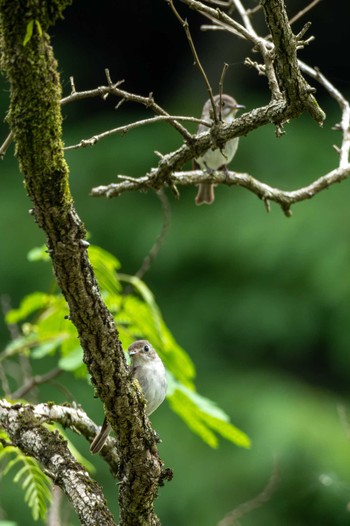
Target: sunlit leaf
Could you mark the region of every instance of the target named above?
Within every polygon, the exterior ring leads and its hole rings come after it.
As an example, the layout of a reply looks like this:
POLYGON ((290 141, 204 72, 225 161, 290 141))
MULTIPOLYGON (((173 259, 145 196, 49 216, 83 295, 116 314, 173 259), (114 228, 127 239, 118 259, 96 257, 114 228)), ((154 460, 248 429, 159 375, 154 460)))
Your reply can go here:
POLYGON ((47 308, 52 300, 52 295, 40 292, 34 292, 23 299, 18 309, 13 309, 9 311, 6 315, 6 322, 10 324, 14 324, 24 320, 30 315, 35 312, 41 309, 47 308))
POLYGON ((58 364, 61 369, 68 371, 73 371, 77 369, 82 365, 86 366, 83 363, 83 352, 81 347, 80 346, 76 346, 73 350, 70 351, 70 353, 60 358, 58 364))
POLYGON ((26 46, 28 42, 29 42, 31 38, 33 33, 34 21, 33 19, 29 21, 26 27, 26 33, 23 42, 23 46, 26 46))
POLYGON ((36 247, 32 249, 28 252, 27 257, 28 261, 34 262, 37 261, 45 261, 45 262, 50 260, 50 257, 48 253, 47 249, 48 248, 44 245, 40 247, 36 247))

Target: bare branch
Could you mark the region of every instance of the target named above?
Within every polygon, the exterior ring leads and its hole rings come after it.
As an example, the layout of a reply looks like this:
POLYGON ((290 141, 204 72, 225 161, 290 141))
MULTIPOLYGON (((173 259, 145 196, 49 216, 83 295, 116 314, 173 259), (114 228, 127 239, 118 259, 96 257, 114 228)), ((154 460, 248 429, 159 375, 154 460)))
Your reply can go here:
POLYGON ((350 441, 350 424, 349 417, 346 406, 342 403, 338 403, 337 406, 337 410, 339 419, 342 426, 344 430, 346 438, 350 441))
MULTIPOLYGON (((104 100, 110 95, 122 98, 117 105, 118 108, 121 102, 126 101, 134 102, 145 106, 150 109, 159 116, 157 120, 164 120, 169 122, 183 137, 187 141, 192 141, 192 134, 178 122, 176 118, 167 113, 162 107, 155 103, 152 94, 146 97, 130 93, 118 87, 125 81, 122 80, 115 83, 111 81, 109 70, 105 70, 108 83, 108 86, 101 86, 94 89, 80 92, 76 91, 75 84, 73 77, 70 78, 72 91, 70 95, 61 99, 60 103, 62 107, 67 104, 86 99, 99 97, 104 100)), ((10 133, 0 148, 0 159, 4 157, 14 137, 12 131, 10 133)), ((85 141, 83 139, 80 144, 65 149, 74 149, 95 144, 95 136, 85 141)), ((115 133, 126 133, 130 129, 137 126, 128 125, 126 130, 120 129, 112 130, 109 134, 108 132, 102 137, 115 133)), ((194 122, 202 122, 191 117, 185 116, 179 119, 194 122)), ((148 119, 141 121, 140 126, 149 122, 158 122, 155 120, 148 119)))
POLYGON ((196 0, 181 0, 191 8, 199 12, 224 29, 243 39, 251 42, 255 48, 257 48, 262 56, 265 64, 265 73, 267 77, 272 96, 275 100, 280 100, 282 96, 276 77, 273 61, 274 56, 271 50, 272 44, 266 45, 266 40, 258 36, 248 21, 249 20, 242 5, 239 0, 235 0, 234 3, 243 19, 246 27, 243 26, 230 17, 230 16, 218 9, 214 9, 196 0))
POLYGON ((242 38, 251 42, 255 45, 259 44, 260 37, 253 33, 237 22, 227 14, 218 8, 215 9, 197 0, 180 0, 184 3, 191 9, 197 11, 211 20, 214 21, 224 28, 242 38))
POLYGON ((226 7, 226 8, 230 7, 231 3, 230 0, 224 1, 226 0, 207 0, 207 3, 210 4, 222 7, 226 7))
MULTIPOLYGON (((175 185, 189 186, 204 183, 210 183, 221 184, 229 186, 242 186, 256 195, 266 203, 272 201, 280 205, 287 216, 291 215, 290 207, 294 204, 311 198, 326 188, 347 178, 350 174, 350 164, 344 167, 335 169, 319 178, 309 185, 293 191, 286 191, 273 187, 261 182, 248 174, 229 171, 226 173, 219 171, 209 174, 205 174, 200 170, 181 172, 174 172, 172 175, 172 180, 175 185)), ((125 181, 121 183, 113 183, 109 185, 96 187, 92 190, 91 195, 97 197, 104 196, 111 197, 118 196, 127 191, 157 189, 157 183, 153 188, 152 174, 138 179, 134 181, 125 181)))
POLYGON ((25 384, 9 395, 9 399, 10 398, 14 400, 19 399, 25 396, 29 391, 35 387, 44 383, 47 383, 58 376, 62 373, 61 369, 57 367, 46 373, 42 375, 37 375, 30 378, 24 383, 25 384))
POLYGON ((254 29, 250 19, 250 15, 252 14, 252 10, 249 11, 245 9, 240 0, 232 0, 232 2, 235 6, 242 19, 244 25, 249 32, 257 37, 259 37, 258 36, 254 29))
POLYGON ((341 123, 335 128, 342 131, 342 143, 339 149, 339 154, 340 158, 339 167, 345 169, 349 162, 350 142, 350 107, 349 103, 345 98, 325 76, 320 72, 318 68, 311 68, 302 62, 300 62, 300 69, 316 80, 326 89, 331 97, 335 99, 339 106, 342 114, 341 123))
POLYGON ((229 66, 227 63, 224 63, 223 69, 220 77, 219 86, 220 104, 220 112, 219 119, 221 122, 221 118, 222 100, 222 96, 224 92, 224 82, 227 70, 228 70, 229 66))
POLYGON ((149 252, 144 259, 142 264, 138 271, 134 275, 142 280, 145 274, 149 269, 152 263, 155 259, 160 250, 170 226, 170 206, 169 201, 163 189, 162 189, 157 192, 158 199, 159 198, 162 205, 163 214, 163 218, 162 227, 160 232, 151 248, 149 252))
POLYGON ((65 147, 64 150, 71 150, 78 149, 84 147, 93 146, 100 140, 116 134, 124 135, 133 129, 146 125, 164 121, 172 123, 176 122, 178 120, 193 122, 197 124, 199 123, 203 124, 208 127, 211 125, 206 121, 192 117, 188 116, 180 116, 162 115, 159 116, 134 122, 126 125, 115 128, 94 136, 88 139, 83 139, 77 144, 65 147))
POLYGON ((301 18, 303 16, 310 10, 316 6, 321 0, 312 0, 305 8, 301 10, 289 20, 290 25, 291 25, 301 18))
POLYGON ((200 61, 192 38, 187 20, 182 19, 181 15, 177 11, 172 0, 165 0, 168 4, 181 24, 185 32, 187 39, 189 43, 192 54, 194 58, 195 64, 198 68, 200 73, 203 78, 211 101, 213 113, 213 121, 218 124, 218 117, 214 100, 213 92, 208 78, 202 65, 200 61))
MULTIPOLYGON (((1 306, 5 319, 6 324, 12 340, 18 339, 21 335, 20 329, 17 324, 11 324, 6 322, 6 314, 11 310, 11 306, 10 297, 3 293, 0 297, 1 306)), ((24 380, 26 382, 30 377, 32 373, 32 368, 28 356, 24 353, 19 353, 19 363, 21 374, 21 384, 24 380)), ((3 366, 0 358, 0 376, 1 382, 3 386, 5 394, 10 395, 9 384, 5 372, 5 366, 3 366)), ((1 353, 6 356, 7 353, 1 353)))
POLYGON ((0 159, 3 159, 9 147, 12 142, 13 138, 13 134, 14 133, 10 132, 3 143, 0 148, 0 159))
POLYGON ((6 374, 5 369, 2 363, 0 361, 0 382, 3 392, 7 398, 10 395, 11 391, 11 390, 8 379, 6 374))
POLYGON ((277 464, 275 464, 273 468, 272 472, 266 485, 262 491, 258 495, 252 499, 240 505, 232 511, 227 514, 218 524, 217 526, 234 526, 239 524, 238 520, 255 509, 260 507, 270 499, 276 489, 278 483, 279 477, 279 473, 277 464))

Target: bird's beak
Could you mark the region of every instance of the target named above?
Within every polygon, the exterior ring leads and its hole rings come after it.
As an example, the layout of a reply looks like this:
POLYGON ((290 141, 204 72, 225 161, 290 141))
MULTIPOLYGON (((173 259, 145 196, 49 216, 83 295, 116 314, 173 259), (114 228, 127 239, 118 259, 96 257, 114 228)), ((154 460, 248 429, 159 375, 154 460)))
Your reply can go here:
POLYGON ((246 108, 245 105, 237 104, 234 106, 234 109, 244 109, 246 108))
POLYGON ((139 351, 137 350, 133 350, 135 351, 131 351, 130 350, 129 355, 132 356, 139 353, 139 351))

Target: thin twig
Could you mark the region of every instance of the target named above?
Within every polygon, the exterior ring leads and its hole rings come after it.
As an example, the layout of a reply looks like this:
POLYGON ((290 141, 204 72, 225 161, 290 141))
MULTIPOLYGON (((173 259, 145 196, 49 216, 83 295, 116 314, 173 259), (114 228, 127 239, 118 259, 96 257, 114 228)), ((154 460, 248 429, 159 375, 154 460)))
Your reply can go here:
POLYGON ((7 398, 9 396, 11 391, 7 376, 5 370, 5 369, 2 363, 0 363, 0 383, 4 394, 7 398))
POLYGON ((161 230, 149 252, 145 257, 140 268, 136 273, 135 276, 142 279, 148 270, 158 254, 163 243, 166 235, 168 231, 170 224, 170 218, 171 218, 169 201, 163 189, 162 189, 157 192, 157 195, 161 202, 163 213, 163 220, 161 230))
MULTIPOLYGON (((21 353, 19 356, 19 362, 21 374, 21 382, 26 381, 29 379, 32 373, 32 368, 29 360, 25 353, 21 353)), ((2 311, 6 321, 6 315, 11 309, 11 305, 10 298, 7 294, 2 294, 0 298, 1 306, 2 311)), ((11 324, 7 323, 6 325, 12 340, 14 341, 20 337, 21 333, 20 329, 17 324, 11 324)), ((2 383, 5 391, 6 392, 5 388, 8 383, 6 379, 6 382, 4 377, 5 373, 5 369, 0 360, 1 376, 2 383)))
POLYGON ((320 72, 318 68, 312 68, 300 61, 299 62, 300 69, 316 80, 327 90, 329 94, 338 104, 340 108, 342 116, 339 128, 342 132, 342 143, 340 148, 338 149, 339 153, 339 168, 347 169, 346 168, 349 162, 350 142, 350 107, 349 103, 345 98, 325 76, 320 72))
MULTIPOLYGON (((280 100, 283 98, 276 76, 274 64, 273 46, 271 42, 268 47, 265 40, 257 35, 250 23, 245 27, 237 22, 225 13, 218 9, 214 9, 197 0, 181 0, 192 9, 196 10, 204 16, 228 31, 243 39, 251 42, 259 51, 263 58, 265 65, 265 73, 268 81, 273 100, 280 100)), ((239 11, 245 23, 247 23, 247 18, 244 14, 244 9, 239 0, 235 0, 235 5, 239 11)))
POLYGON ((218 6, 227 8, 230 7, 231 3, 230 0, 226 1, 218 0, 206 0, 207 3, 210 4, 218 6))
MULTIPOLYGON (((72 91, 69 95, 61 99, 60 103, 62 107, 67 104, 86 99, 99 97, 105 100, 109 94, 121 98, 121 100, 118 104, 119 107, 121 101, 125 100, 143 105, 152 110, 156 115, 163 117, 163 120, 167 121, 182 135, 186 142, 191 142, 193 138, 191 133, 179 122, 154 101, 152 93, 147 98, 121 89, 118 87, 124 82, 123 80, 113 83, 108 68, 105 71, 108 82, 108 86, 101 86, 91 90, 81 91, 80 92, 76 90, 73 77, 70 79, 72 91)), ((13 139, 12 131, 6 139, 0 149, 0 159, 4 157, 13 139)), ((182 120, 188 120, 194 122, 198 122, 194 118, 188 117, 181 117, 182 120)), ((85 146, 83 145, 75 147, 85 146)))
POLYGON ((26 394, 35 387, 44 383, 47 383, 58 376, 62 373, 61 369, 57 367, 46 373, 42 375, 33 376, 27 380, 25 384, 12 393, 10 394, 10 398, 14 400, 22 398, 26 394))
POLYGON ((230 512, 221 520, 219 522, 217 526, 232 526, 240 524, 237 521, 255 509, 260 507, 271 499, 271 497, 275 491, 279 480, 279 471, 277 463, 275 463, 271 474, 267 483, 264 488, 257 496, 250 500, 240 505, 236 508, 230 512))
POLYGON ((100 134, 94 136, 88 139, 83 139, 78 143, 74 145, 64 147, 65 151, 72 150, 92 146, 93 146, 99 141, 112 135, 119 134, 124 135, 133 129, 146 125, 164 121, 169 122, 173 122, 177 120, 180 120, 203 124, 206 126, 210 127, 210 124, 206 121, 192 117, 188 116, 180 116, 162 115, 138 121, 122 126, 106 131, 100 134))
POLYGON ((0 148, 0 159, 3 159, 9 147, 13 140, 13 134, 14 133, 10 132, 3 143, 0 148))
POLYGON ((305 8, 301 10, 289 20, 289 24, 291 25, 301 18, 303 16, 310 10, 316 6, 320 1, 321 0, 312 0, 305 8))
POLYGON ((221 115, 222 107, 222 96, 224 92, 224 81, 226 73, 229 67, 230 66, 226 63, 224 63, 224 66, 220 77, 219 86, 220 105, 219 106, 219 120, 222 121, 221 115))
POLYGON ((252 24, 250 18, 251 13, 252 14, 251 10, 249 11, 245 9, 240 0, 232 0, 232 2, 235 6, 242 19, 244 25, 249 32, 257 37, 258 36, 252 24))
POLYGON ((230 17, 229 15, 219 9, 215 9, 197 0, 182 0, 189 8, 198 12, 205 16, 226 29, 231 32, 233 32, 238 36, 243 39, 251 42, 255 45, 258 45, 261 38, 230 17))
MULTIPOLYGON (((151 92, 148 97, 144 97, 139 95, 133 94, 119 88, 122 81, 116 82, 118 83, 113 83, 111 79, 109 70, 106 67, 105 72, 108 83, 108 90, 104 93, 112 94, 119 97, 123 100, 134 102, 141 104, 152 110, 155 114, 170 117, 169 113, 168 113, 160 106, 156 103, 151 92)), ((175 120, 170 120, 169 123, 182 135, 186 142, 191 142, 193 137, 189 131, 185 128, 179 122, 175 120)))
POLYGON ((340 403, 338 404, 337 405, 337 409, 338 415, 346 436, 349 441, 350 439, 350 423, 348 413, 345 405, 341 403, 340 403))
POLYGON ((258 5, 252 8, 248 9, 247 9, 246 13, 247 11, 248 16, 252 16, 251 15, 256 13, 263 8, 262 7, 262 6, 263 5, 259 4, 258 5))
POLYGON ((207 88, 208 93, 211 101, 213 112, 213 119, 214 123, 218 123, 218 117, 214 100, 213 92, 208 78, 198 56, 192 37, 190 32, 189 27, 187 20, 184 20, 176 9, 174 5, 172 0, 165 0, 168 4, 181 24, 185 32, 187 39, 189 43, 192 54, 194 58, 195 64, 198 68, 207 88))

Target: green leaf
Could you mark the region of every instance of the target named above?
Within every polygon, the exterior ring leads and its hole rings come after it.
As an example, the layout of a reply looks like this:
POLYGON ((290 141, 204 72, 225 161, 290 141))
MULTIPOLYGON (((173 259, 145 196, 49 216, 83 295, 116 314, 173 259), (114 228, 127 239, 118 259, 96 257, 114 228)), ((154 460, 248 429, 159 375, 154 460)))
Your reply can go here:
POLYGON ((150 340, 163 360, 166 367, 170 369, 175 377, 180 381, 189 387, 193 386, 192 382, 195 375, 195 368, 193 363, 188 354, 178 345, 165 323, 161 315, 159 307, 156 303, 153 295, 145 283, 136 277, 119 274, 120 279, 133 285, 141 296, 141 298, 131 295, 126 296, 123 301, 122 308, 116 317, 117 324, 128 324, 123 342, 128 345, 141 336, 146 339, 150 340))
POLYGON ((24 492, 25 501, 31 510, 34 520, 40 519, 45 520, 48 505, 51 501, 51 481, 41 470, 36 460, 23 454, 17 447, 9 446, 0 450, 0 461, 6 464, 1 473, 1 477, 7 475, 11 469, 18 464, 22 464, 22 466, 16 473, 13 479, 14 482, 20 484, 24 492))
POLYGON ((28 22, 26 29, 26 33, 23 42, 23 46, 26 46, 28 42, 29 42, 33 35, 34 24, 34 22, 37 29, 39 36, 42 36, 42 30, 40 22, 36 19, 33 19, 28 22))
POLYGON ((103 249, 92 245, 89 245, 89 255, 100 289, 106 292, 110 295, 120 294, 121 288, 116 272, 120 267, 120 263, 114 256, 103 249))
POLYGON ((27 44, 30 40, 32 36, 33 32, 34 21, 33 19, 29 21, 26 28, 26 33, 23 42, 23 46, 26 46, 27 44))
POLYGON ((63 357, 59 359, 58 365, 62 370, 69 371, 73 371, 79 368, 83 363, 83 352, 81 347, 77 345, 70 353, 63 357))
POLYGON ((40 247, 36 247, 30 250, 27 256, 28 261, 32 262, 41 261, 45 261, 45 262, 50 260, 50 257, 48 253, 47 249, 48 248, 44 245, 40 247))
POLYGON ((35 19, 35 25, 36 25, 39 36, 41 37, 43 33, 40 22, 38 21, 40 20, 35 19))
MULTIPOLYGON (((195 367, 189 355, 176 341, 164 320, 152 292, 144 282, 137 277, 118 273, 121 264, 113 255, 96 246, 89 246, 89 254, 98 282, 104 300, 113 313, 120 337, 125 350, 135 339, 148 339, 162 358, 168 373, 168 400, 173 411, 179 415, 189 428, 211 447, 217 447, 220 436, 241 447, 250 447, 250 441, 247 435, 231 424, 227 415, 214 403, 196 392, 194 381, 195 375, 195 367), (127 283, 130 290, 129 294, 123 293, 121 282, 127 283)), ((63 370, 72 372, 78 377, 88 378, 86 367, 83 361, 83 352, 77 340, 77 331, 72 323, 67 317, 68 309, 65 301, 61 294, 47 294, 36 292, 25 297, 18 308, 11 311, 7 316, 8 323, 17 323, 36 313, 35 324, 26 324, 26 335, 10 344, 2 354, 0 360, 13 354, 33 347, 32 356, 36 358, 43 358, 59 350, 58 365, 63 370)), ((31 251, 28 257, 31 261, 48 260, 45 246, 31 251)))
POLYGON ((52 301, 52 296, 48 294, 40 292, 34 292, 23 299, 18 309, 13 309, 8 312, 6 316, 6 322, 10 324, 14 324, 25 319, 34 312, 42 309, 46 309, 52 301))
POLYGON ((210 446, 214 448, 218 446, 218 441, 217 434, 230 441, 239 447, 249 448, 251 444, 249 437, 242 431, 229 422, 229 418, 227 414, 219 408, 215 403, 182 385, 177 382, 169 374, 169 384, 168 399, 172 408, 198 436, 210 446))

